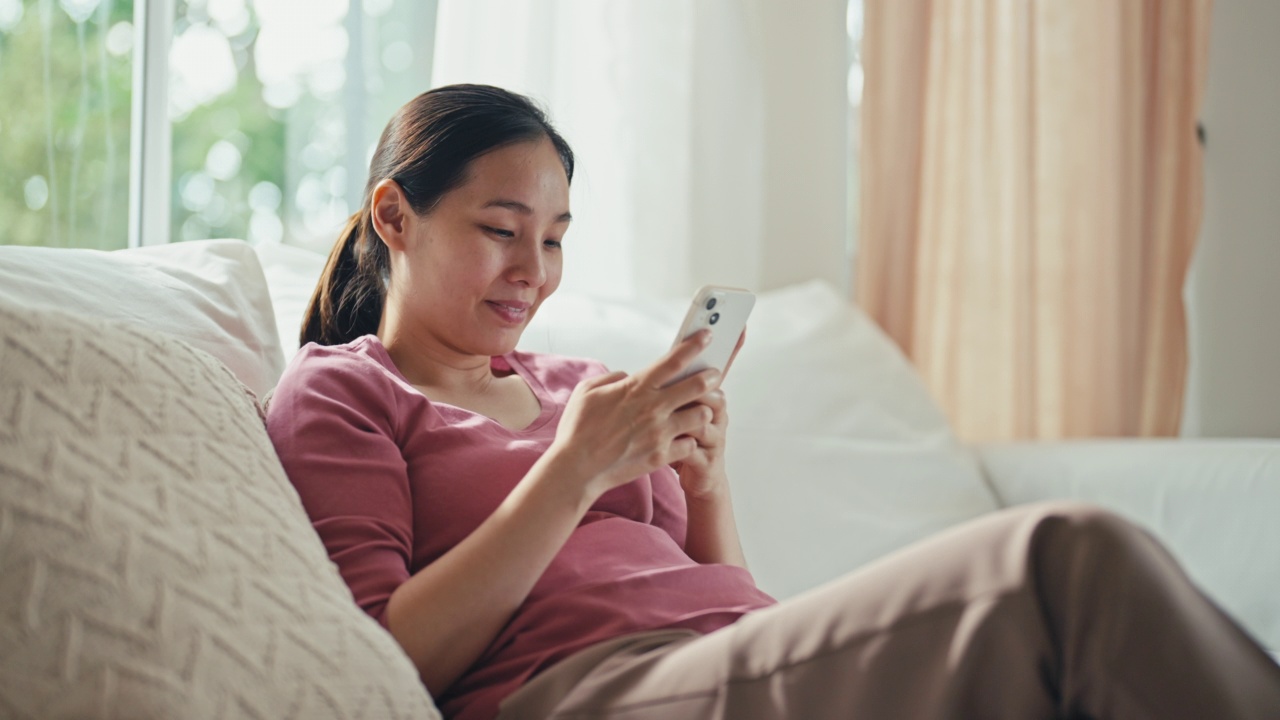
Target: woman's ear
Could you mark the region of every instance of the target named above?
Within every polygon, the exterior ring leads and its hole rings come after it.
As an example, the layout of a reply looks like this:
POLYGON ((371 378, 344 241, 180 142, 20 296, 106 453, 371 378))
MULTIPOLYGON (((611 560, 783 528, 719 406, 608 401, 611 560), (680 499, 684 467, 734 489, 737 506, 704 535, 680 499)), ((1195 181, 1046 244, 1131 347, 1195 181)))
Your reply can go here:
POLYGON ((402 189, 397 182, 391 179, 383 179, 374 188, 371 200, 371 218, 375 232, 391 250, 404 251, 408 240, 407 234, 412 209, 402 189))

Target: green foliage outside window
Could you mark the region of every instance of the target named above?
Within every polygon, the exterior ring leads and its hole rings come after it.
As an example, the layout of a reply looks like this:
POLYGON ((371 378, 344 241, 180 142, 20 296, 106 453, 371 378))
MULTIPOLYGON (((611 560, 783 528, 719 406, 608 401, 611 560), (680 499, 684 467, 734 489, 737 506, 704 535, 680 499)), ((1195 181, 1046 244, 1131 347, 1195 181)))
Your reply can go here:
POLYGON ((256 15, 248 4, 243 9, 245 19, 237 28, 227 29, 207 16, 202 3, 177 0, 174 36, 179 36, 196 24, 219 34, 230 49, 235 69, 234 84, 216 96, 202 98, 203 102, 188 110, 182 101, 171 97, 173 190, 170 194, 170 238, 175 241, 208 238, 249 238, 250 198, 253 187, 265 182, 278 191, 284 187, 286 139, 285 111, 268 107, 262 99, 263 87, 256 73, 253 44, 259 29, 256 15), (231 158, 216 155, 218 144, 231 158), (220 156, 223 172, 218 171, 220 156))
MULTIPOLYGON (((325 249, 359 199, 369 151, 394 108, 428 87, 436 1, 365 0, 349 5, 342 0, 151 0, 173 3, 172 47, 164 66, 168 74, 167 115, 171 124, 171 179, 167 238, 146 237, 147 243, 225 237, 261 242, 290 242, 325 249)), ((135 0, 0 0, 0 244, 116 249, 128 246, 131 157, 141 149, 131 147, 135 0)))
POLYGON ((133 14, 132 0, 64 3, 0 0, 0 242, 7 244, 88 247, 109 249, 127 246, 132 65, 128 48, 133 14))

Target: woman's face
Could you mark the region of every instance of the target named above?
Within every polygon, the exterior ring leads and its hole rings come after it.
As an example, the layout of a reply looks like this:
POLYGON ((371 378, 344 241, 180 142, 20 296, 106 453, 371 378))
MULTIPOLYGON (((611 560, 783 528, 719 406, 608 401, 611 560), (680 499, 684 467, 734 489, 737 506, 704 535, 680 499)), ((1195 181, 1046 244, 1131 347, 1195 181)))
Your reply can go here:
POLYGON ((393 261, 390 302, 398 302, 409 331, 416 335, 425 333, 455 352, 470 355, 498 355, 513 350, 522 332, 541 304, 560 285, 562 267, 561 240, 569 225, 569 184, 560 158, 549 138, 505 146, 472 160, 465 183, 446 194, 432 211, 406 224, 405 252, 393 261))

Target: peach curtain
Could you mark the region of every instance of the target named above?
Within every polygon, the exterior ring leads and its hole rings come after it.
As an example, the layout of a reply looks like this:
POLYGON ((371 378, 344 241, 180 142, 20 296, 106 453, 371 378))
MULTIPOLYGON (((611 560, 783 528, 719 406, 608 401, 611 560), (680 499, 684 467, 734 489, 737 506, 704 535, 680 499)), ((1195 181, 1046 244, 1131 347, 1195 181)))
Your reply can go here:
POLYGON ((861 223, 855 265, 857 299, 912 359, 964 438, 974 440, 1177 434, 1187 360, 1182 288, 1201 217, 1201 154, 1195 130, 1205 76, 1210 0, 865 0, 861 223))

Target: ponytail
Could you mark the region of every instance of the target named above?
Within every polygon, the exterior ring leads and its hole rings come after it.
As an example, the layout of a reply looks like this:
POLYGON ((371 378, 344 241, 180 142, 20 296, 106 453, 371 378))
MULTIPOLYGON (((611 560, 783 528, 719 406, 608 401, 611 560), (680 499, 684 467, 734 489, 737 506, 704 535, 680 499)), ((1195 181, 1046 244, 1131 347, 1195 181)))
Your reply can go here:
POLYGON ((373 230, 366 201, 361 210, 353 214, 342 231, 330 254, 305 314, 300 336, 300 345, 312 342, 322 345, 344 344, 364 335, 377 333, 386 299, 384 277, 389 270, 389 252, 373 230))

